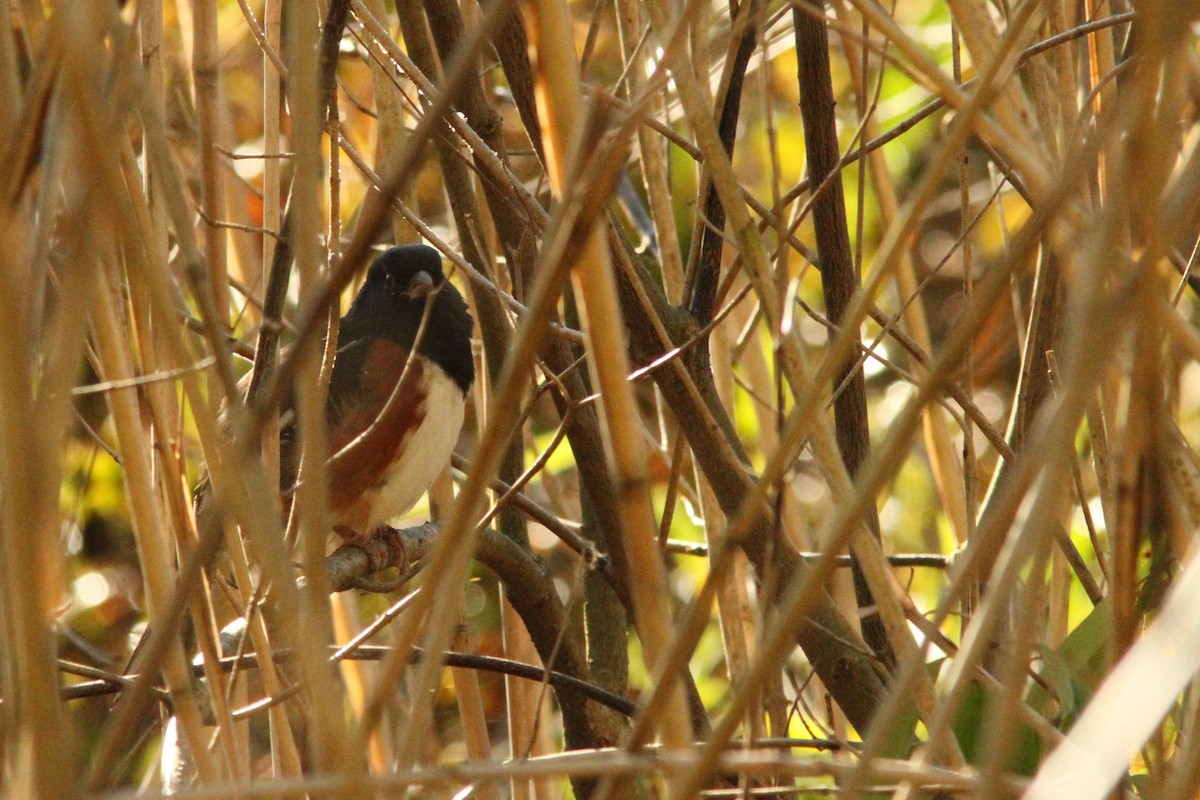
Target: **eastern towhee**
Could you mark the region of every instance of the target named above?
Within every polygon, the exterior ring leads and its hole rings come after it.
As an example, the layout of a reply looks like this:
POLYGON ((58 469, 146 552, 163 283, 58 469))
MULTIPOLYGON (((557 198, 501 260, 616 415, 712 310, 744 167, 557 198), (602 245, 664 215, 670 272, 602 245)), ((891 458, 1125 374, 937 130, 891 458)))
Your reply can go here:
MULTIPOLYGON (((444 277, 438 252, 421 244, 389 248, 373 262, 364 284, 339 326, 339 341, 330 381, 327 405, 330 501, 336 531, 348 540, 369 538, 392 518, 411 509, 447 465, 464 421, 465 398, 475 378, 471 339, 473 323, 461 293, 444 277)), ((281 475, 286 486, 294 481, 296 447, 291 429, 281 431, 281 475)))
MULTIPOLYGON (((438 252, 424 245, 404 245, 390 248, 375 259, 363 285, 347 313, 340 320, 338 346, 331 375, 326 409, 329 499, 335 532, 348 541, 365 542, 389 521, 411 509, 448 462, 464 420, 465 399, 475 377, 471 341, 473 322, 461 293, 444 277, 438 252)), ((287 397, 280 408, 280 485, 285 509, 289 508, 299 466, 300 450, 292 397, 287 397)), ((207 508, 207 487, 197 488, 197 517, 207 508)))

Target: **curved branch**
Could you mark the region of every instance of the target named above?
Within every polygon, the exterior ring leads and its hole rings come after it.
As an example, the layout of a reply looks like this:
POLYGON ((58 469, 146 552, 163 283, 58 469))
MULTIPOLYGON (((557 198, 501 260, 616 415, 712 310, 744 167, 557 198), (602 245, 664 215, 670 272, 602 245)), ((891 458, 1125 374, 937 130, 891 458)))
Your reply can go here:
MULTIPOLYGON (((534 555, 493 529, 485 528, 479 532, 476 558, 495 573, 504 584, 510 601, 522 619, 543 662, 549 667, 586 683, 591 683, 585 647, 581 637, 573 631, 551 578, 534 555)), ((335 591, 344 591, 355 587, 361 579, 381 569, 407 565, 429 553, 440 528, 435 522, 405 529, 387 529, 363 545, 344 545, 325 560, 330 587, 335 591)), ((556 691, 569 744, 573 749, 616 745, 625 726, 623 719, 613 710, 588 701, 576 691, 556 691)))

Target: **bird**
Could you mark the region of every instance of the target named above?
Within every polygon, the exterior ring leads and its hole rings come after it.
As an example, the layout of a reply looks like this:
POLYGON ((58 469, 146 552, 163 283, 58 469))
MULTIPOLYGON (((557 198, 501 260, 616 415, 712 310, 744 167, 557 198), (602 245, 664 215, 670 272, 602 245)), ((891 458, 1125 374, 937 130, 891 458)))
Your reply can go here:
MULTIPOLYGON (((338 326, 338 343, 325 406, 330 507, 336 533, 349 542, 366 541, 389 521, 411 510, 445 466, 461 432, 468 394, 476 377, 471 335, 474 325, 462 296, 442 273, 442 258, 434 248, 423 245, 400 245, 383 252, 374 260, 360 289, 338 326)), ((281 486, 294 486, 300 451, 294 426, 286 425, 280 433, 280 462, 281 486)))
MULTIPOLYGON (((425 245, 407 244, 389 248, 374 259, 358 292, 339 324, 338 341, 326 399, 326 477, 333 532, 350 544, 363 544, 386 527, 388 521, 409 511, 448 464, 464 422, 466 399, 476 377, 472 347, 473 321, 461 292, 444 277, 439 252, 425 245)), ((296 486, 300 461, 300 445, 293 392, 287 393, 279 406, 280 488, 286 518, 296 486)), ((216 510, 206 473, 196 487, 194 506, 197 522, 216 510)))
MULTIPOLYGON (((464 422, 466 399, 475 378, 472 344, 473 322, 461 293, 444 276, 438 251, 421 244, 394 246, 375 258, 359 291, 339 325, 339 339, 330 380, 326 409, 329 496, 335 531, 349 542, 367 540, 390 520, 410 510, 448 463, 464 422)), ((281 484, 294 484, 299 453, 294 428, 281 429, 281 484)))

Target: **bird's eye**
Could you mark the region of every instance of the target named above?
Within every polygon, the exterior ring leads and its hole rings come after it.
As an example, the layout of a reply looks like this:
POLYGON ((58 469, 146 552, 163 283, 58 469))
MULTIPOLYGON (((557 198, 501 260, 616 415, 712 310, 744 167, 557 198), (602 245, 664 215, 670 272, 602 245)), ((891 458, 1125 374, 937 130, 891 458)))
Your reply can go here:
POLYGON ((394 293, 396 290, 397 281, 394 275, 390 273, 385 273, 384 279, 385 285, 385 289, 390 293, 394 293))

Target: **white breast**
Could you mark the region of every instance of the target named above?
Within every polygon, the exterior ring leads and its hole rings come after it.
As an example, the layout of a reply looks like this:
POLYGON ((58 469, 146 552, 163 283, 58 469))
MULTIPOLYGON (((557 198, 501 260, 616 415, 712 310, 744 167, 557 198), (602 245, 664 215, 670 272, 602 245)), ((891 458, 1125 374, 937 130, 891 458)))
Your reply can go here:
POLYGON ((376 487, 371 490, 378 499, 372 506, 373 512, 366 530, 373 530, 412 508, 447 464, 462 427, 464 418, 465 400, 462 390, 439 366, 427 361, 424 366, 426 372, 428 393, 420 426, 401 443, 402 457, 394 463, 376 487))

